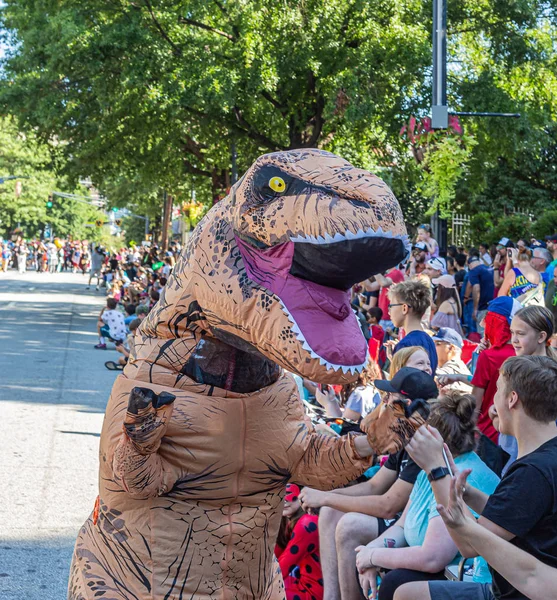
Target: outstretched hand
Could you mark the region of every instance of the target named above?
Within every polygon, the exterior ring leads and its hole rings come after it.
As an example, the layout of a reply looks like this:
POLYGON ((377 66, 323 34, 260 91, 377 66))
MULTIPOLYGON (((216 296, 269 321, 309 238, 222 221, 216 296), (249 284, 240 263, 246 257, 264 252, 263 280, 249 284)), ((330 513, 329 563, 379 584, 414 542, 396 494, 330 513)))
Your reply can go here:
POLYGON ((446 507, 441 504, 437 505, 437 509, 447 527, 451 529, 459 529, 474 522, 470 515, 470 512, 464 500, 464 495, 466 487, 467 479, 471 472, 471 469, 466 469, 451 480, 449 503, 446 507))

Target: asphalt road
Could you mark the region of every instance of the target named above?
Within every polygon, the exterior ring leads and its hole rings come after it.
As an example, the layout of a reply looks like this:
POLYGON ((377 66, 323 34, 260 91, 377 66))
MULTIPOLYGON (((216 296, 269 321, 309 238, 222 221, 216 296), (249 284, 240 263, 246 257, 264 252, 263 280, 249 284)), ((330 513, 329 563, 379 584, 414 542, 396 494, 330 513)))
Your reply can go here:
POLYGON ((0 275, 0 600, 61 600, 65 598, 70 561, 77 532, 93 507, 97 492, 98 446, 104 410, 116 374, 105 369, 104 362, 118 356, 114 350, 100 351, 93 348, 96 342, 96 317, 105 302, 104 293, 86 289, 86 278, 77 274, 18 274, 12 271, 0 275))

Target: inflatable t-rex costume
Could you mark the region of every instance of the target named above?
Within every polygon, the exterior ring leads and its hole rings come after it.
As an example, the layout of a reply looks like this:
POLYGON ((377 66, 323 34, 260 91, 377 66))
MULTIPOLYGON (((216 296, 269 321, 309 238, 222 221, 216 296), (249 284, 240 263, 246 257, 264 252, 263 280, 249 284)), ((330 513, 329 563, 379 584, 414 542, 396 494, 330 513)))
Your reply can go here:
POLYGON ((136 334, 135 354, 116 381, 106 411, 100 442, 100 494, 94 511, 82 527, 75 547, 68 592, 69 599, 283 599, 282 577, 272 553, 281 517, 285 486, 288 481, 328 490, 355 479, 370 463, 356 452, 353 437, 333 438, 316 433, 306 417, 293 378, 280 367, 315 381, 340 384, 354 381, 367 359, 366 343, 349 302, 349 286, 404 260, 409 248, 401 210, 390 189, 376 177, 331 154, 316 150, 299 150, 261 156, 225 198, 197 226, 158 302, 136 334))

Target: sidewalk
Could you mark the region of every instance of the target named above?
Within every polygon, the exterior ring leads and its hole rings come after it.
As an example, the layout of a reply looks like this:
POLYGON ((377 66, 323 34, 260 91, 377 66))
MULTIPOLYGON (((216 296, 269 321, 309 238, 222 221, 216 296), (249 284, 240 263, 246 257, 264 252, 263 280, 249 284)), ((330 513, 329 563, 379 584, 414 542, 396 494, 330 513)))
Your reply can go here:
POLYGON ((0 474, 2 481, 0 488, 0 599, 5 600, 61 600, 65 599, 69 567, 75 538, 80 527, 92 509, 97 494, 98 446, 104 410, 116 374, 104 368, 104 361, 116 356, 116 352, 95 350, 96 336, 96 318, 105 301, 104 293, 85 289, 87 278, 80 275, 27 273, 23 275, 11 271, 0 274, 0 419, 2 425, 0 474))

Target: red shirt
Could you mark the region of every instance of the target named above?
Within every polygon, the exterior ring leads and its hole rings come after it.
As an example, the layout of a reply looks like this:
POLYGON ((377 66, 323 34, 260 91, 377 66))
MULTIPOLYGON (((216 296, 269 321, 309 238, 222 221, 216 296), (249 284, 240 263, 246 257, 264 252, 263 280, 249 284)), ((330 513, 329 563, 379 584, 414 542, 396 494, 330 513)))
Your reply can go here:
MULTIPOLYGON (((390 316, 388 307, 389 303, 388 293, 390 286, 381 288, 378 300, 378 307, 382 309, 383 313, 383 320, 390 320, 390 316)), ((393 284, 397 284, 405 280, 404 274, 399 270, 394 268, 385 275, 392 280, 393 284)))
POLYGON ((384 364, 386 358, 386 354, 382 347, 385 335, 385 331, 383 329, 380 325, 372 325, 370 328, 371 337, 368 343, 368 349, 371 357, 374 362, 379 362, 381 358, 383 362, 380 364, 384 364))
POLYGON ((499 370, 501 366, 506 359, 515 355, 514 349, 511 344, 507 344, 501 348, 490 348, 483 351, 479 355, 475 372, 471 383, 474 386, 484 389, 484 395, 478 418, 478 427, 482 433, 488 437, 495 443, 497 443, 499 434, 495 428, 488 414, 488 410, 492 406, 497 387, 497 382, 499 375, 499 370))

